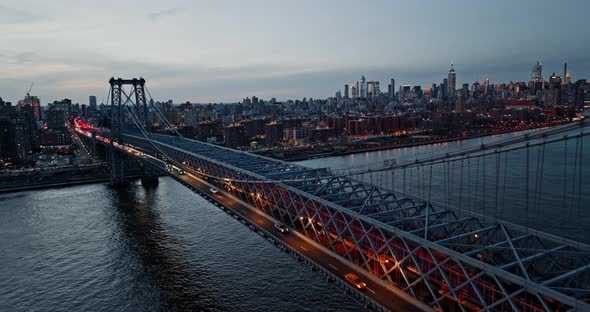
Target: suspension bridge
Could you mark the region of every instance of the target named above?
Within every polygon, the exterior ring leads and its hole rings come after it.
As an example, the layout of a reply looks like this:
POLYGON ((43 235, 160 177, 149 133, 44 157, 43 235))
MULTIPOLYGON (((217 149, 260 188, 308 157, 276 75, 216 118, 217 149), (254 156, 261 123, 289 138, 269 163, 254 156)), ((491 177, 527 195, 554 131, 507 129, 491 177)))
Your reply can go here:
MULTIPOLYGON (((321 263, 321 259, 334 258, 362 275, 370 277, 372 290, 362 294, 375 303, 374 309, 395 309, 393 297, 401 297, 423 310, 454 311, 590 311, 590 245, 580 239, 547 233, 527 224, 530 215, 546 204, 582 208, 588 185, 583 144, 588 123, 583 120, 558 127, 536 131, 497 142, 407 161, 388 161, 360 167, 339 169, 311 168, 190 139, 183 137, 146 96, 150 96, 143 79, 112 79, 110 81, 111 129, 98 129, 80 120, 75 121, 76 130, 89 143, 107 147, 113 185, 124 185, 126 181, 124 164, 127 158, 142 163, 146 169, 146 179, 153 181, 166 164, 172 164, 191 175, 172 174, 180 183, 204 193, 212 184, 228 195, 227 207, 237 210, 229 201, 255 207, 258 213, 283 222, 308 242, 308 247, 326 251, 315 258, 316 263, 342 278, 342 268, 321 263), (546 146, 564 146, 563 163, 546 163, 546 146), (169 129, 169 135, 153 133, 150 116, 169 129), (516 205, 518 213, 510 218, 504 218, 509 205, 516 205), (505 200, 515 190, 519 190, 518 200, 505 200), (558 168, 561 175, 549 174, 548 167, 558 168), (511 170, 510 163, 514 163, 522 171, 511 170)), ((294 251, 306 257, 314 257, 313 253, 300 249, 294 251)))

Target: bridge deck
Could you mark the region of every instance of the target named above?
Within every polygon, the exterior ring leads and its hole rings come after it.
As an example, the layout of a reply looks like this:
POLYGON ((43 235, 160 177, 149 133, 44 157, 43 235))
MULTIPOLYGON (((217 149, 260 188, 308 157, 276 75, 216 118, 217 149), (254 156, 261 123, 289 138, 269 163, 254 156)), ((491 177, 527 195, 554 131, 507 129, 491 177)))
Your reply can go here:
MULTIPOLYGON (((273 183, 295 193, 288 198, 294 201, 296 196, 319 204, 317 210, 321 212, 321 207, 327 207, 348 224, 338 230, 337 221, 332 215, 330 221, 341 241, 351 240, 355 246, 372 246, 374 254, 386 254, 394 258, 399 267, 404 262, 406 269, 416 271, 416 281, 403 275, 409 289, 415 284, 424 282, 434 297, 435 287, 442 295, 445 285, 452 285, 449 295, 458 299, 461 292, 469 292, 483 306, 492 307, 507 303, 514 307, 527 305, 520 301, 529 301, 548 310, 566 308, 554 302, 564 303, 570 307, 579 306, 588 307, 590 283, 590 246, 512 224, 473 214, 459 214, 448 207, 436 207, 422 200, 398 195, 381 187, 344 176, 338 176, 325 169, 313 169, 261 156, 173 136, 153 135, 152 142, 160 146, 179 153, 173 160, 180 162, 191 157, 223 164, 249 179, 249 184, 273 183), (387 244, 393 244, 395 238, 406 251, 396 256, 396 249, 380 247, 368 235, 374 232, 381 233, 387 244), (438 286, 434 286, 425 279, 438 280, 438 286), (361 229, 366 233, 356 234, 354 228, 361 229), (391 239, 387 239, 385 232, 391 233, 391 239), (484 280, 483 284, 474 282, 484 280)), ((127 133, 125 142, 146 146, 147 139, 127 133)), ((369 268, 371 260, 364 255, 359 264, 369 268)), ((345 247, 345 256, 350 258, 353 252, 345 247)), ((384 275, 393 271, 395 267, 387 272, 378 273, 384 275)), ((220 181, 227 177, 219 176, 220 181)), ((284 203, 293 206, 297 203, 284 203)))

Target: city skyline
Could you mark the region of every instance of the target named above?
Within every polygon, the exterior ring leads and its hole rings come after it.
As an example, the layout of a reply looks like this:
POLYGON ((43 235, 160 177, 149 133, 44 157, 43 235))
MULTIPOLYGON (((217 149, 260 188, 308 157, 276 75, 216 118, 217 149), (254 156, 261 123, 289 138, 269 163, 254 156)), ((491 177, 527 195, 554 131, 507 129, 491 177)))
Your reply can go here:
POLYGON ((567 1, 571 5, 554 6, 548 1, 513 2, 501 1, 485 6, 464 1, 407 3, 383 1, 370 4, 347 2, 325 2, 314 5, 310 2, 277 4, 262 1, 245 5, 238 3, 207 4, 176 1, 158 10, 148 9, 149 3, 124 3, 114 12, 107 3, 85 4, 83 9, 65 2, 8 1, 0 7, 3 43, 0 49, 0 94, 5 100, 15 102, 23 98, 31 82, 35 83, 32 94, 40 97, 43 104, 69 97, 75 102, 86 103, 89 95, 96 95, 99 103, 106 100, 108 78, 142 76, 149 81, 153 96, 158 99, 172 99, 176 102, 236 102, 245 97, 255 95, 262 98, 293 99, 306 97, 325 98, 364 75, 367 79, 381 81, 384 88, 391 77, 401 84, 428 86, 445 78, 452 61, 457 72, 457 86, 490 77, 490 82, 529 81, 532 67, 538 59, 543 63, 543 76, 546 80, 554 72, 559 75, 564 62, 568 63, 573 80, 590 77, 590 62, 583 54, 589 46, 584 40, 584 29, 575 24, 590 5, 583 1, 567 1), (361 19, 358 12, 370 12, 372 19, 361 19), (133 32, 131 26, 140 26, 143 32, 133 32), (561 27, 550 27, 557 20, 561 27))

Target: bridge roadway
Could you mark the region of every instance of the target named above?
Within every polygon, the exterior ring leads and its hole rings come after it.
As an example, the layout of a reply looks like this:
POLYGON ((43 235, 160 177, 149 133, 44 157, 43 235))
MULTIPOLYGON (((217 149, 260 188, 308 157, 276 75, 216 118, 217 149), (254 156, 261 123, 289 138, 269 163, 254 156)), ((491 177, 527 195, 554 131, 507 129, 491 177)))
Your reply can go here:
MULTIPOLYGON (((191 172, 191 168, 184 168, 188 174, 181 175, 178 171, 168 172, 172 177, 189 185, 239 215, 250 223, 271 233, 275 233, 275 238, 294 249, 299 253, 314 261, 325 269, 344 280, 344 275, 352 272, 359 276, 367 285, 364 295, 391 311, 415 311, 418 307, 424 311, 432 311, 431 307, 388 285, 362 269, 337 256, 333 252, 301 234, 292 230, 287 234, 283 234, 275 230, 274 224, 280 222, 222 189, 216 195, 210 191, 214 186, 191 172)), ((145 153, 144 159, 159 169, 166 171, 162 161, 145 153)), ((145 152, 135 148, 130 151, 131 155, 135 151, 145 152)))

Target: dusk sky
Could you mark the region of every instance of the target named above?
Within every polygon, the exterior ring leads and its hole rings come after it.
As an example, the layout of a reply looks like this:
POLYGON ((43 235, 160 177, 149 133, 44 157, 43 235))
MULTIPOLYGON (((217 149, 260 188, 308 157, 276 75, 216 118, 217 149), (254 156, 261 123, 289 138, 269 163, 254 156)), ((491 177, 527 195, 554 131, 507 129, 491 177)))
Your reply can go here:
POLYGON ((155 100, 172 99, 176 102, 236 102, 247 96, 282 99, 310 97, 325 98, 365 75, 368 80, 380 80, 384 91, 390 78, 396 78, 396 84, 429 85, 440 82, 445 76, 451 62, 455 64, 458 85, 488 76, 492 82, 529 81, 532 64, 538 59, 542 60, 545 79, 553 72, 560 73, 566 60, 573 79, 590 78, 590 33, 587 22, 590 4, 588 0, 566 1, 442 0, 396 1, 323 0, 269 1, 158 1, 2 0, 0 7, 0 97, 14 103, 23 97, 30 84, 34 82, 32 94, 39 96, 43 104, 65 98, 81 103, 88 103, 88 95, 96 95, 99 101, 106 101, 109 77, 144 77, 155 100))

